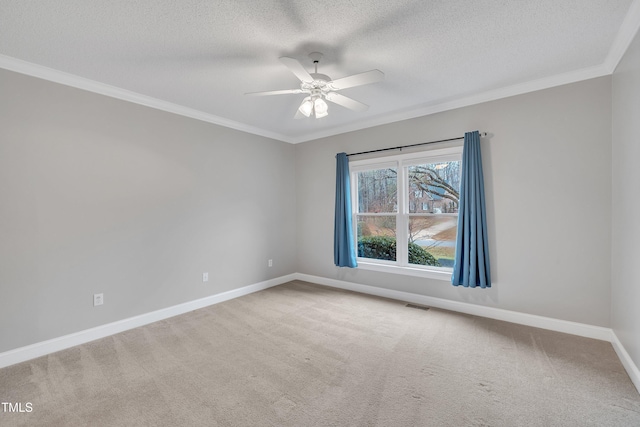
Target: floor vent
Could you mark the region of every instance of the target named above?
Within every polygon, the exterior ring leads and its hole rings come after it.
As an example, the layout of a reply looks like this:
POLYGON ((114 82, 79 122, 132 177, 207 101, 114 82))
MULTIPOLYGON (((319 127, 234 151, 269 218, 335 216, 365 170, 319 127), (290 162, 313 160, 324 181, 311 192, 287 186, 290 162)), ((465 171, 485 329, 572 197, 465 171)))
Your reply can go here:
POLYGON ((410 304, 406 304, 406 307, 418 309, 425 310, 429 310, 430 307, 422 306, 409 303, 410 304))

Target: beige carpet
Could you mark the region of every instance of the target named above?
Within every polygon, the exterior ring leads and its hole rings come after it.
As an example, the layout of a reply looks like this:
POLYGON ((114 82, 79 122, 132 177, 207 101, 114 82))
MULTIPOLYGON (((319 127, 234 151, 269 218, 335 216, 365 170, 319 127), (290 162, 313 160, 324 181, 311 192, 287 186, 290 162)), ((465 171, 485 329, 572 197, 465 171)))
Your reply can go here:
POLYGON ((0 425, 53 426, 403 426, 640 426, 640 398, 609 343, 435 309, 426 310, 406 307, 404 303, 298 282, 294 282, 193 312, 0 370, 0 402, 31 402, 33 410, 29 413, 0 413, 0 425))

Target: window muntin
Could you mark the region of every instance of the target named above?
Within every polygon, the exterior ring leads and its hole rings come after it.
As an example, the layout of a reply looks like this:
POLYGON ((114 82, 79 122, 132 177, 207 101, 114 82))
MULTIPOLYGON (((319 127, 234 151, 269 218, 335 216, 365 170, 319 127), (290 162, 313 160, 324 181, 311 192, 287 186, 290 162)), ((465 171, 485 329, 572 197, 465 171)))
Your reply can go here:
POLYGON ((455 249, 462 146, 413 154, 396 156, 373 160, 355 161, 351 163, 352 177, 352 197, 354 208, 353 217, 359 262, 365 265, 374 264, 433 271, 441 273, 451 272, 455 249))

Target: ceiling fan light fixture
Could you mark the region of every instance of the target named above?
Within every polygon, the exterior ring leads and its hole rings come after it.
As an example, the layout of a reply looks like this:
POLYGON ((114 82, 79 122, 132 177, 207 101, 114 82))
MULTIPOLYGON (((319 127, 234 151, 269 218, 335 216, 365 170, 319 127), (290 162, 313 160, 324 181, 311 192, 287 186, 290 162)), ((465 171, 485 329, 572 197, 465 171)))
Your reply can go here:
POLYGON ((300 113, 307 117, 309 117, 310 116, 314 106, 314 104, 311 100, 311 97, 306 97, 303 101, 299 108, 300 113))
POLYGON ((298 60, 288 57, 281 57, 280 61, 300 80, 300 88, 247 93, 246 95, 256 96, 290 94, 304 94, 308 95, 301 103, 293 119, 309 118, 313 114, 314 118, 319 119, 328 115, 328 108, 327 101, 337 104, 348 109, 361 112, 367 110, 369 106, 336 92, 341 90, 364 85, 381 81, 384 77, 383 73, 376 69, 361 73, 348 76, 333 80, 327 75, 318 73, 318 63, 322 57, 322 53, 314 52, 309 55, 314 62, 314 72, 310 74, 298 60))
POLYGON ((319 97, 315 99, 314 104, 315 117, 320 118, 324 117, 328 115, 328 106, 326 102, 320 97, 319 97))

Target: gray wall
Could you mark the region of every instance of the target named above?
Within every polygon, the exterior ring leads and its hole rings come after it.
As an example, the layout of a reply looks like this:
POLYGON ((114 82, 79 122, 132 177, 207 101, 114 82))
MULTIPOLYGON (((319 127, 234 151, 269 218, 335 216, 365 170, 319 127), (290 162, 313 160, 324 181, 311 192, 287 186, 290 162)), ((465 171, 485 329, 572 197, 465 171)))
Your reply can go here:
POLYGON ((296 145, 298 230, 297 237, 298 271, 302 273, 511 310, 607 327, 610 321, 611 233, 611 77, 604 77, 550 89, 309 142, 296 145), (355 269, 339 269, 333 265, 333 220, 336 152, 353 152, 460 136, 466 131, 477 129, 494 135, 482 141, 493 286, 490 290, 454 288, 448 282, 355 269))
MULTIPOLYGON (((296 145, 282 143, 2 70, 0 72, 0 352, 298 271, 304 273, 602 326, 610 326, 611 296, 611 77, 596 79, 296 145), (335 154, 452 137, 474 128, 492 133, 483 145, 494 288, 487 290, 456 289, 447 282, 361 270, 339 269, 332 264, 335 154), (103 291, 106 305, 92 308, 92 294, 103 291), (201 283, 201 273, 210 273, 210 283, 201 283), (266 259, 274 258, 274 267, 268 269, 266 259)), ((630 305, 638 291, 631 280, 633 239, 631 215, 637 201, 621 199, 621 193, 629 194, 638 177, 627 161, 636 153, 630 134, 631 116, 638 113, 637 100, 624 92, 638 91, 637 71, 629 80, 622 65, 614 78, 616 93, 614 160, 614 223, 625 224, 614 245, 613 265, 628 260, 614 275, 614 327, 638 362, 638 316, 630 305)), ((633 56, 637 68, 637 41, 633 56)))
POLYGON ((640 122, 640 36, 637 35, 613 75, 613 99, 612 108, 613 140, 612 163, 613 182, 612 205, 612 328, 633 360, 636 366, 640 366, 640 282, 637 269, 640 258, 640 199, 638 190, 640 183, 640 134, 637 129, 640 122))
POLYGON ((0 352, 295 272, 295 147, 287 144, 14 73, 0 69, 0 352), (104 292, 105 305, 95 308, 91 305, 93 293, 104 292), (210 273, 210 281, 203 284, 201 274, 210 273), (267 258, 275 260, 273 268, 267 268, 267 258))

